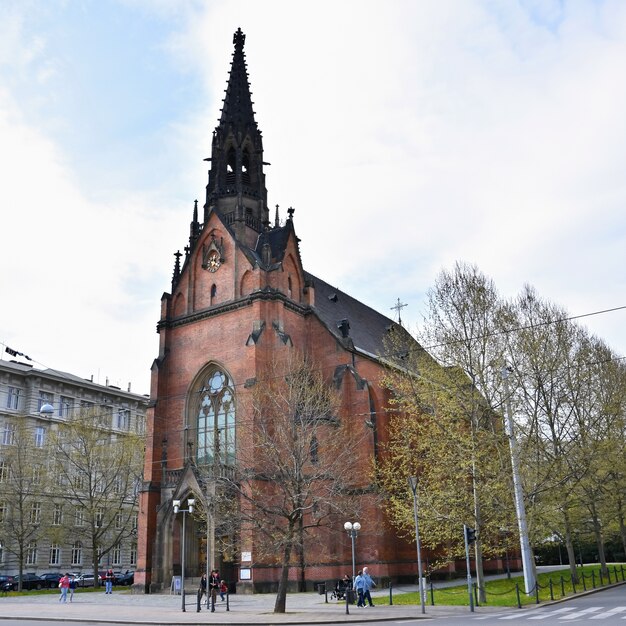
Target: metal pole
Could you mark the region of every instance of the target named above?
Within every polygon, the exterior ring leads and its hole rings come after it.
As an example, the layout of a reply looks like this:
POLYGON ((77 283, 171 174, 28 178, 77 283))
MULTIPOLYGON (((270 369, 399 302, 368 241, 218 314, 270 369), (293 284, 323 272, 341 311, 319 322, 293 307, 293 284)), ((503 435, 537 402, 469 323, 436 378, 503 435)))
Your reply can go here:
POLYGON ((185 527, 186 513, 187 512, 183 511, 182 531, 181 546, 181 593, 182 611, 185 612, 186 611, 185 604, 185 589, 184 585, 185 575, 185 527))
POLYGON ((502 378, 504 383, 506 412, 505 413, 505 421, 506 433, 509 439, 513 484, 520 539, 520 543, 525 589, 526 594, 530 594, 533 590, 536 584, 532 559, 532 555, 528 533, 522 487, 519 466, 516 440, 514 435, 513 422, 510 403, 510 394, 508 380, 509 369, 505 366, 502 370, 502 378))
POLYGON ((353 582, 354 580, 356 575, 355 560, 355 531, 351 529, 350 534, 351 538, 352 554, 352 572, 353 582))
POLYGON ((470 565, 469 544, 467 540, 467 527, 468 526, 464 525, 463 530, 464 534, 464 538, 466 557, 467 581, 468 593, 469 597, 470 611, 474 613, 474 606, 472 588, 472 579, 470 565))
POLYGON ((421 609, 421 613, 425 614, 424 590, 422 582, 423 580, 422 572, 421 551, 419 531, 418 518, 417 493, 417 477, 409 477, 409 484, 413 492, 414 514, 414 518, 416 538, 417 561, 418 567, 418 587, 421 609))

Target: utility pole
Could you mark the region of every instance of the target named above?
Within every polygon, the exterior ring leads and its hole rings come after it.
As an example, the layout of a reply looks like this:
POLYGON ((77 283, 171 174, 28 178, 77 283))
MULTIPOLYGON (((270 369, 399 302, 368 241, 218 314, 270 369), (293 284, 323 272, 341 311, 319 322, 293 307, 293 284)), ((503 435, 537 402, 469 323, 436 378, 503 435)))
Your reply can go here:
POLYGON ((509 440, 513 483, 517 518, 518 522, 525 589, 526 594, 532 593, 536 585, 532 555, 528 534, 525 509, 521 479, 519 472, 519 464, 516 439, 515 439, 510 401, 510 393, 508 379, 511 370, 505 365, 501 371, 505 394, 505 428, 509 440))

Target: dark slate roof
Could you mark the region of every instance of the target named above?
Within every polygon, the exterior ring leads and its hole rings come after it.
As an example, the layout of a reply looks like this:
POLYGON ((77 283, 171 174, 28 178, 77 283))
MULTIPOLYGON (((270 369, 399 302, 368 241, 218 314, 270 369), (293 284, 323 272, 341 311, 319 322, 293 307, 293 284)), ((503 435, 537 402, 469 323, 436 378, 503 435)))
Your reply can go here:
POLYGON ((275 263, 283 260, 289 237, 293 229, 292 221, 288 220, 285 226, 280 227, 276 227, 268 231, 262 232, 259 236, 256 246, 256 251, 260 256, 262 248, 265 243, 270 243, 272 258, 275 263))
POLYGON ((376 357, 384 356, 385 352, 384 337, 389 333, 390 329, 400 330, 408 336, 407 331, 400 326, 396 322, 322 280, 305 271, 307 282, 311 282, 315 289, 315 304, 313 309, 321 320, 338 339, 343 339, 339 326, 342 320, 347 319, 350 326, 349 331, 349 337, 357 350, 366 352, 376 357))

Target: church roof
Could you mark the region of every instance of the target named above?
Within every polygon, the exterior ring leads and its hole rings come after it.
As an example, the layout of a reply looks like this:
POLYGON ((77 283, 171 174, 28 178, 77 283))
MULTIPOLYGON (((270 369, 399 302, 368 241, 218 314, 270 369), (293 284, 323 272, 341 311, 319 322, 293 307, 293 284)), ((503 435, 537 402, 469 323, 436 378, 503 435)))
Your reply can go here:
POLYGON ((307 281, 312 283, 315 289, 315 303, 313 309, 320 319, 339 340, 347 340, 342 331, 342 326, 357 350, 365 352, 378 358, 384 355, 387 348, 383 340, 392 329, 400 329, 408 335, 408 332, 394 321, 308 272, 304 272, 307 281), (348 320, 349 328, 345 326, 344 320, 348 320))

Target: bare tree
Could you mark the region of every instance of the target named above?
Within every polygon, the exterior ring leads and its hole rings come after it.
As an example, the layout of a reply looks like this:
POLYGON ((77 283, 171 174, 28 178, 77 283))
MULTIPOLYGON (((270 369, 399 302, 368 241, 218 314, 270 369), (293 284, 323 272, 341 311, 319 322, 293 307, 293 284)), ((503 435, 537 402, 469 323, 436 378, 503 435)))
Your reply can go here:
POLYGON ((58 429, 49 437, 52 455, 56 462, 55 470, 58 493, 63 494, 75 509, 75 534, 82 535, 91 547, 94 584, 98 584, 98 570, 99 560, 135 531, 137 491, 141 478, 143 459, 143 444, 140 438, 131 433, 117 433, 111 430, 111 415, 102 408, 95 407, 91 409, 83 409, 78 415, 59 425, 58 429))
MULTIPOLYGON (((281 571, 274 613, 284 613, 290 568, 304 566, 307 539, 313 531, 336 524, 339 515, 355 513, 359 499, 354 497, 354 460, 365 435, 360 418, 358 429, 353 428, 352 419, 339 417, 339 398, 329 382, 300 354, 291 354, 282 362, 275 361, 252 390, 249 398, 250 414, 247 435, 242 433, 238 440, 235 472, 220 476, 214 485, 213 505, 220 510, 220 518, 231 525, 231 536, 236 536, 242 550, 252 550, 255 561, 278 565, 281 571)), ((315 547, 317 560, 323 550, 317 541, 315 547)))
POLYGON ((17 561, 19 577, 17 590, 21 591, 21 580, 28 552, 32 552, 31 557, 36 557, 37 542, 46 534, 48 509, 45 505, 48 489, 44 455, 42 449, 36 446, 33 430, 19 420, 5 422, 2 443, 0 463, 0 539, 4 551, 14 555, 17 561))

